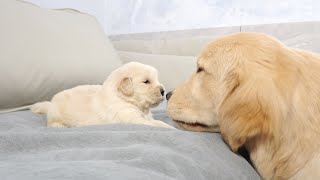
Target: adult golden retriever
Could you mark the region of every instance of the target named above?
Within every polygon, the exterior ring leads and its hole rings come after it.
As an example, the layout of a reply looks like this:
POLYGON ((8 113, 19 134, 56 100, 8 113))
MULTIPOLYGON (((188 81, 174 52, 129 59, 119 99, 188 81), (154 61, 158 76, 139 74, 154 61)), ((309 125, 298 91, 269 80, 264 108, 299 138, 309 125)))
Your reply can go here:
POLYGON ((217 39, 204 48, 197 61, 197 70, 190 79, 167 95, 168 103, 168 114, 180 125, 187 130, 220 132, 225 141, 230 147, 232 151, 236 151, 243 146, 248 150, 251 159, 256 169, 264 179, 320 179, 320 56, 314 53, 287 47, 275 39, 267 35, 258 33, 237 33, 217 39))

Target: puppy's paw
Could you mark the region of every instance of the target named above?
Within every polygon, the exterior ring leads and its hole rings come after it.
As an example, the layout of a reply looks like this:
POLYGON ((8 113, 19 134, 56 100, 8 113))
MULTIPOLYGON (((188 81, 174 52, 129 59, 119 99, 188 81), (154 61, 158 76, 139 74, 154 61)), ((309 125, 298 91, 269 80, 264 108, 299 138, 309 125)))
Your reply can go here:
POLYGON ((60 128, 66 128, 68 127, 63 124, 58 122, 52 122, 54 123, 49 123, 48 122, 47 127, 60 128))
POLYGON ((162 121, 158 120, 153 120, 154 125, 158 127, 168 128, 173 129, 177 129, 167 124, 162 121))

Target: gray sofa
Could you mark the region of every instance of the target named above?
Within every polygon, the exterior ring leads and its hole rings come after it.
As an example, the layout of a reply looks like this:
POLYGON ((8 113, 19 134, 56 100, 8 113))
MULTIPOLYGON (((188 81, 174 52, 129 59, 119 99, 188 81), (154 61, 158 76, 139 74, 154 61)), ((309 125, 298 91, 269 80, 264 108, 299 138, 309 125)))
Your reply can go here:
MULTIPOLYGON (((218 133, 199 133, 180 130, 172 130, 141 125, 119 124, 94 126, 66 129, 46 127, 46 116, 33 114, 28 110, 28 106, 35 102, 51 99, 52 95, 64 89, 83 84, 100 84, 113 69, 128 61, 138 61, 155 66, 159 69, 161 79, 169 91, 185 80, 194 69, 196 56, 204 45, 218 36, 239 31, 265 31, 276 36, 289 45, 319 52, 318 37, 317 32, 320 26, 318 22, 220 28, 125 35, 106 37, 95 19, 85 14, 71 10, 54 10, 42 9, 31 4, 20 1, 2 0, 0 4, 0 25, 5 28, 0 28, 0 48, 6 51, 0 51, 1 86, 0 95, 0 179, 155 179, 261 179, 253 167, 241 156, 231 152, 218 133)), ((172 121, 166 114, 166 101, 152 111, 155 117, 173 125, 172 121)))

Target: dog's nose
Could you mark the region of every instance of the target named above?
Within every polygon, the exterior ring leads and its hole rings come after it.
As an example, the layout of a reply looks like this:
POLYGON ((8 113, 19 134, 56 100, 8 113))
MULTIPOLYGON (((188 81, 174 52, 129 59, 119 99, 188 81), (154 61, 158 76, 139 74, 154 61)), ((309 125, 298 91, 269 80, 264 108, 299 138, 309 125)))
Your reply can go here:
POLYGON ((166 95, 166 99, 169 100, 172 95, 172 91, 168 92, 166 95))
POLYGON ((165 92, 163 88, 164 87, 160 87, 160 92, 162 96, 164 96, 164 92, 165 92))

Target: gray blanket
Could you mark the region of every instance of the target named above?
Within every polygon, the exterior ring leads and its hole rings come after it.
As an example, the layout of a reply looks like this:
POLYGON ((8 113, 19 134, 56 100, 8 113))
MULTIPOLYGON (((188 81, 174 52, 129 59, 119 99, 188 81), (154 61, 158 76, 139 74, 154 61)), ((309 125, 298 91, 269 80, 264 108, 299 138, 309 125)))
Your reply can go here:
MULTIPOLYGON (((29 110, 10 113, 0 114, 0 179, 28 179, 32 180, 57 179, 113 179, 117 180, 140 179, 188 179, 192 180, 209 179, 261 179, 245 159, 231 152, 221 139, 220 134, 190 132, 179 130, 172 130, 140 125, 117 124, 65 129, 53 128, 47 128, 45 116, 33 114, 29 110)), ((162 119, 170 124, 174 123, 165 115, 165 103, 153 110, 155 118, 162 119)))

